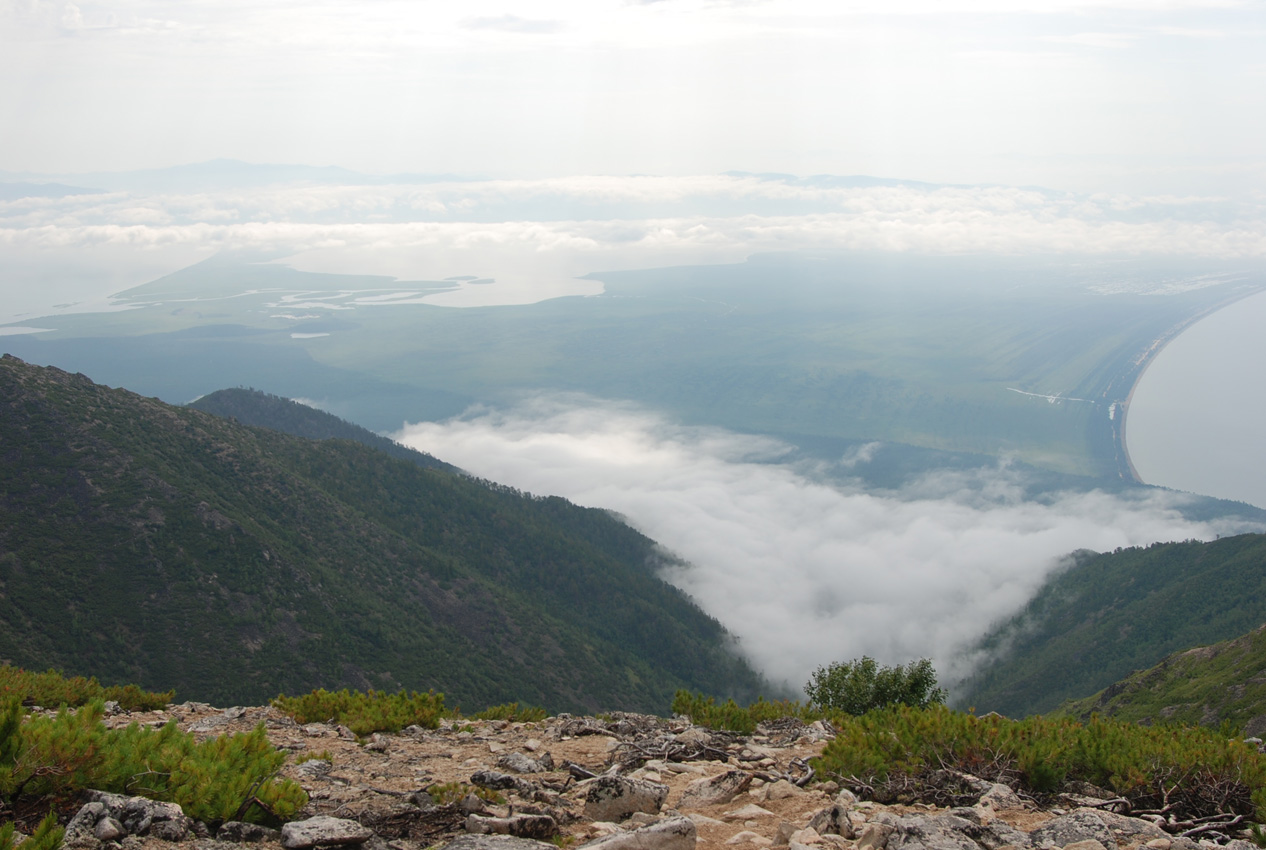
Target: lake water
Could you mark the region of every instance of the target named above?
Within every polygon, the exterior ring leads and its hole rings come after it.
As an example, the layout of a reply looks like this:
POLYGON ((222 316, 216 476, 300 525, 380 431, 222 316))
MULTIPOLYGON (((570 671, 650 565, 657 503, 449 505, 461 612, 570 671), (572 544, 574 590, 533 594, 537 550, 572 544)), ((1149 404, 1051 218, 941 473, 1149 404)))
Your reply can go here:
POLYGON ((1135 390, 1126 419, 1126 444, 1136 471, 1146 483, 1247 502, 1266 509, 1266 293, 1259 293, 1229 306, 1193 325, 1168 344, 1148 367, 1135 390))

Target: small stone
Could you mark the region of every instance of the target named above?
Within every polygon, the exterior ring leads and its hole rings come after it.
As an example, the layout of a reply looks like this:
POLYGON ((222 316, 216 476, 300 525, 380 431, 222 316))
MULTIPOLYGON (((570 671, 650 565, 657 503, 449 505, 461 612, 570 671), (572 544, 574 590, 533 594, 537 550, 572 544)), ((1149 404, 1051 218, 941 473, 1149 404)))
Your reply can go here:
POLYGON ((525 749, 531 752, 539 750, 542 745, 542 740, 535 738, 529 738, 525 744, 525 749))
POLYGON ((821 843, 821 837, 818 832, 811 827, 807 827, 793 833, 789 838, 789 844, 813 845, 821 843))
POLYGON ((490 753, 496 754, 505 752, 507 748, 504 744, 497 742, 490 742, 488 746, 490 753))
POLYGON ((857 850, 884 850, 887 845, 888 839, 894 830, 891 825, 871 822, 864 827, 857 841, 857 850))
POLYGON ((722 816, 728 820, 746 820, 755 818, 770 817, 774 814, 768 810, 754 804, 748 804, 738 809, 726 813, 722 816))
POLYGON ((123 837, 126 833, 122 825, 118 821, 111 817, 107 816, 100 819, 97 823, 94 829, 94 836, 99 840, 104 842, 115 841, 123 837))
POLYGON ((750 844, 761 847, 768 847, 773 844, 772 840, 762 836, 755 832, 749 830, 745 830, 735 834, 735 835, 723 842, 728 845, 750 844))
POLYGON ((693 808, 728 803, 750 786, 752 781, 752 775, 743 770, 731 770, 713 777, 694 780, 687 786, 678 803, 678 808, 693 808))
POLYGON ((1155 850, 1170 850, 1172 843, 1169 838, 1156 838, 1146 842, 1146 846, 1155 850))

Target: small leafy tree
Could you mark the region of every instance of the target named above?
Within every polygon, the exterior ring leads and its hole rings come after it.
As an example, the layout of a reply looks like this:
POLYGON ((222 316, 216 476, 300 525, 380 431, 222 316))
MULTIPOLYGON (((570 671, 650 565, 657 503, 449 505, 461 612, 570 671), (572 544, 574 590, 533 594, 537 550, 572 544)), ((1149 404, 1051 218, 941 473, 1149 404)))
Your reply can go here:
POLYGON ((846 663, 834 662, 815 671, 804 689, 811 703, 826 711, 859 716, 872 710, 900 704, 921 708, 945 702, 946 691, 937 687, 936 673, 929 659, 920 659, 903 666, 880 666, 872 657, 864 656, 846 663))

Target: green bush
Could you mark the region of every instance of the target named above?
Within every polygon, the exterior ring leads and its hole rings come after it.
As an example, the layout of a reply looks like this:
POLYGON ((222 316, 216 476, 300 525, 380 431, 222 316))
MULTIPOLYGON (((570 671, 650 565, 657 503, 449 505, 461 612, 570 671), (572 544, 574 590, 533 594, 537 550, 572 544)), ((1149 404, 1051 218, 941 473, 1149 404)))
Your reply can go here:
POLYGON ((916 798, 933 772, 949 767, 995 781, 1006 781, 1032 793, 1053 793, 1069 780, 1090 782, 1129 800, 1135 809, 1157 809, 1170 804, 1177 819, 1196 818, 1228 812, 1266 820, 1266 760, 1254 747, 1206 728, 1173 726, 1145 727, 1095 717, 1085 726, 1069 719, 1049 719, 1038 716, 1015 722, 998 716, 979 718, 936 705, 924 709, 896 705, 860 716, 836 716, 837 735, 814 763, 819 772, 852 787, 869 789, 878 800, 916 798))
POLYGON ((937 687, 936 673, 928 659, 913 661, 904 666, 880 667, 872 657, 864 656, 846 663, 834 662, 827 667, 816 669, 804 689, 811 703, 829 713, 841 712, 850 715, 862 715, 872 710, 898 704, 920 707, 944 703, 947 692, 937 687))
POLYGON ((542 721, 548 716, 545 709, 526 705, 520 706, 518 702, 513 702, 489 707, 473 715, 471 719, 484 720, 501 720, 527 723, 542 721))
POLYGON ((123 729, 109 730, 102 724, 103 704, 96 700, 74 711, 63 709, 54 717, 34 716, 23 722, 21 705, 12 696, 0 708, 0 799, 10 809, 18 798, 70 797, 88 788, 178 803, 189 816, 209 822, 232 818, 256 821, 284 820, 308 802, 305 792, 294 782, 274 778, 286 758, 269 743, 262 725, 248 733, 221 736, 201 741, 170 723, 158 730, 133 724, 123 729))
POLYGON ((302 696, 288 697, 283 694, 273 699, 271 704, 300 723, 327 722, 345 725, 356 735, 363 736, 375 732, 394 732, 411 725, 435 729, 446 712, 443 694, 400 691, 394 694, 379 691, 355 692, 346 689, 336 692, 329 692, 321 689, 302 696))
POLYGON ((746 707, 739 706, 732 698, 719 706, 714 698, 679 689, 670 708, 673 713, 688 716, 693 723, 713 729, 752 734, 759 723, 789 717, 794 717, 805 722, 811 722, 823 716, 821 712, 795 701, 765 701, 762 696, 755 702, 746 707))
POLYGON ((26 850, 55 850, 60 844, 65 830, 58 824, 55 813, 50 811, 48 815, 43 819, 32 835, 19 845, 15 845, 14 840, 15 827, 13 823, 6 823, 0 827, 0 850, 14 850, 15 846, 20 846, 26 850))
POLYGON ((121 708, 130 711, 153 710, 162 708, 171 702, 175 691, 161 693, 145 691, 135 685, 103 686, 95 678, 67 677, 55 670, 38 673, 5 664, 0 666, 0 700, 15 696, 20 702, 55 708, 62 705, 77 707, 95 699, 117 701, 121 708))

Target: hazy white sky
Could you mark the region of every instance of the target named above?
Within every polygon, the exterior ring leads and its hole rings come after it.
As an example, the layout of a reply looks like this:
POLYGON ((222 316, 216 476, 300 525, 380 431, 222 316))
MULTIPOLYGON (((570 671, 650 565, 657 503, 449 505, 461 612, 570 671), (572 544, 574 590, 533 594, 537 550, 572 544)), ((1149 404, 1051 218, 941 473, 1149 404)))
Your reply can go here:
POLYGON ((1266 4, 1253 0, 832 0, 572 0, 425 2, 414 0, 82 0, 0 0, 0 170, 62 172, 146 168, 225 157, 254 161, 334 164, 369 172, 454 172, 492 176, 554 176, 574 174, 708 174, 733 169, 800 173, 874 174, 941 181, 1037 183, 1081 191, 1202 191, 1266 187, 1266 4))

